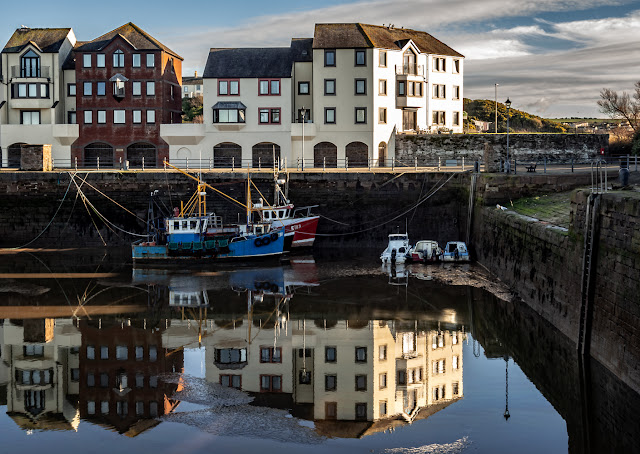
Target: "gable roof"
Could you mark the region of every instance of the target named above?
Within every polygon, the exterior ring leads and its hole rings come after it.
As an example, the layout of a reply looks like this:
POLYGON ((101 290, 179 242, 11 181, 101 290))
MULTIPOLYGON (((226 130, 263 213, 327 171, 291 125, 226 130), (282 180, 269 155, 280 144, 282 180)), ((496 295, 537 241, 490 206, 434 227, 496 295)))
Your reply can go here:
POLYGON ((292 58, 294 62, 311 62, 313 59, 313 54, 312 50, 313 46, 313 38, 293 38, 290 45, 292 54, 292 58))
POLYGON ((69 53, 67 57, 63 63, 62 68, 64 70, 74 70, 75 68, 76 57, 75 52, 78 48, 86 44, 88 42, 86 41, 77 41, 72 51, 70 52, 69 53))
POLYGON ((291 48, 233 48, 229 49, 211 48, 203 74, 203 78, 291 78, 292 58, 291 48))
POLYGON ((464 56, 428 33, 422 31, 357 23, 347 24, 316 24, 313 45, 313 49, 336 48, 382 48, 396 50, 402 49, 410 38, 422 53, 460 57, 464 56))
POLYGON ((161 43, 139 27, 131 22, 129 22, 93 40, 86 42, 74 50, 81 52, 89 52, 100 51, 114 39, 119 36, 128 42, 137 50, 161 50, 183 61, 182 57, 161 43))
POLYGON ((15 31, 1 52, 6 53, 16 53, 21 51, 30 43, 36 46, 42 53, 53 53, 58 52, 64 41, 71 31, 71 28, 20 28, 15 31))

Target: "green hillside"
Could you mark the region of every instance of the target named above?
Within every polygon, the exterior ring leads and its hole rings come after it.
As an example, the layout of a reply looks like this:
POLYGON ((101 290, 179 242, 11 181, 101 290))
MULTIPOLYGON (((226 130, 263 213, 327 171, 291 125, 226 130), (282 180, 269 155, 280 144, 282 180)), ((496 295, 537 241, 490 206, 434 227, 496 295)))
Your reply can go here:
MULTIPOLYGON (((526 112, 511 108, 509 124, 511 132, 535 132, 558 133, 565 133, 566 129, 561 125, 555 122, 530 114, 526 112)), ((473 120, 487 121, 493 123, 495 118, 495 101, 491 100, 473 100, 464 98, 464 109, 468 116, 469 125, 469 129, 473 131, 473 120)), ((498 102, 498 132, 506 132, 507 128, 507 107, 503 104, 498 102)), ((492 125, 491 132, 495 131, 492 125)))

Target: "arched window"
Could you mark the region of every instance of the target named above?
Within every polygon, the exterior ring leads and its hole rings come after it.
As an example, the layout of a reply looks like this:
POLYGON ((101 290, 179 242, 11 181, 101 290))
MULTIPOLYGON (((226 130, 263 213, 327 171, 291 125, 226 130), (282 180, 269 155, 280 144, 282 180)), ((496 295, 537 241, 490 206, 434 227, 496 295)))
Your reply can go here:
POLYGON ((41 77, 40 64, 40 57, 32 50, 30 50, 21 57, 21 72, 20 77, 30 78, 33 77, 41 77))
POLYGON ((25 143, 14 143, 7 148, 7 167, 12 168, 19 168, 21 165, 21 147, 25 143))
POLYGON ((129 162, 129 167, 142 167, 144 158, 144 168, 155 168, 157 165, 157 153, 156 146, 150 143, 138 142, 140 143, 135 143, 127 147, 127 153, 126 158, 129 162))
POLYGON ((330 142, 320 142, 314 146, 314 167, 318 168, 327 167, 337 167, 337 146, 330 142))
POLYGON ((124 53, 120 50, 116 50, 113 55, 113 67, 116 68, 120 68, 124 67, 124 53))
POLYGON ((384 142, 380 142, 378 148, 378 165, 383 168, 386 164, 387 150, 387 144, 384 142))
POLYGON ((368 146, 361 142, 350 142, 346 147, 346 155, 348 162, 349 167, 364 167, 368 166, 368 146))
POLYGON ((95 142, 84 147, 84 165, 90 167, 97 167, 99 162, 100 167, 113 167, 113 147, 107 143, 95 142))
POLYGON ((241 146, 235 143, 227 142, 217 144, 213 148, 213 167, 224 168, 241 167, 242 159, 242 150, 241 146))
POLYGON ((273 167, 275 161, 280 161, 280 146, 276 144, 268 142, 255 144, 252 148, 252 167, 273 167))
POLYGON ((417 75, 416 55, 412 49, 407 49, 403 55, 403 73, 407 75, 417 75))

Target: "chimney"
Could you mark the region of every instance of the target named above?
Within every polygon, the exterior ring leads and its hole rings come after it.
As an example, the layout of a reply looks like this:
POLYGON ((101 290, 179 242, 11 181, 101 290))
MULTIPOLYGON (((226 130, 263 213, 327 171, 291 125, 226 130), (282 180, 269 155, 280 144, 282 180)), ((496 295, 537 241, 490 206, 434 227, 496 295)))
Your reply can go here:
POLYGON ((198 73, 196 69, 195 74, 195 76, 193 77, 197 78, 198 77, 198 73))

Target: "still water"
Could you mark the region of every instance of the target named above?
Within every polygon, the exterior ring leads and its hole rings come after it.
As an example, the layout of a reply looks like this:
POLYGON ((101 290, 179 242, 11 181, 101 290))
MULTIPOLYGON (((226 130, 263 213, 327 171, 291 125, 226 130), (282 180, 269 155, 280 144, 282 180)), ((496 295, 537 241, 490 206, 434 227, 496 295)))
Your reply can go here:
POLYGON ((532 314, 515 311, 513 306, 480 289, 439 284, 432 280, 428 266, 387 270, 372 265, 373 261, 316 261, 310 257, 296 258, 286 265, 218 271, 169 271, 130 268, 117 258, 54 252, 3 257, 0 279, 0 437, 3 452, 95 453, 132 452, 275 452, 344 453, 581 452, 596 442, 612 447, 609 440, 584 441, 574 351, 566 339, 532 314))

